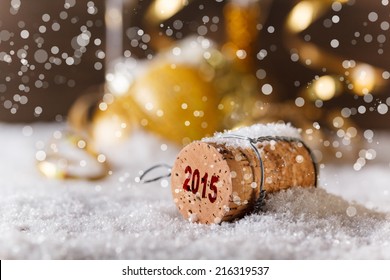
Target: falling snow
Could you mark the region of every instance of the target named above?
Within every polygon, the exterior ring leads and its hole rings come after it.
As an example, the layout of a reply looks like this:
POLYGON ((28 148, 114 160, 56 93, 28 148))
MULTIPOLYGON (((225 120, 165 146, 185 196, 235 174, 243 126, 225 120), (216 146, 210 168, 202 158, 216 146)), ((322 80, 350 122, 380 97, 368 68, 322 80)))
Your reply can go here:
MULTIPOLYGON (((65 65, 70 67, 81 64, 84 55, 92 44, 91 39, 94 38, 94 42, 96 46, 100 45, 101 39, 93 37, 96 35, 91 33, 91 28, 102 26, 102 20, 93 18, 99 12, 98 8, 93 1, 87 2, 83 11, 89 15, 81 21, 77 16, 69 18, 68 11, 72 12, 77 2, 74 0, 66 0, 61 11, 56 14, 51 14, 43 12, 41 16, 34 18, 34 24, 26 24, 22 15, 17 23, 17 27, 12 27, 11 31, 0 23, 0 43, 4 51, 0 51, 0 63, 1 67, 12 63, 12 68, 15 73, 11 72, 7 72, 8 77, 3 73, 0 77, 0 93, 9 92, 13 89, 10 82, 18 86, 13 99, 4 100, 4 98, 1 99, 0 108, 6 109, 12 114, 16 114, 20 106, 28 103, 29 94, 36 89, 47 89, 50 87, 61 84, 67 85, 70 89, 74 87, 76 82, 73 77, 45 75, 50 71, 55 70, 60 66, 63 67, 65 65), (62 27, 69 29, 70 25, 75 25, 79 28, 80 33, 74 35, 73 39, 68 42, 53 40, 53 33, 57 33, 63 31, 62 27), (20 65, 19 69, 16 68, 20 65)), ((103 69, 104 52, 101 50, 96 53, 94 66, 94 70, 99 71, 103 69)), ((23 1, 13 0, 10 3, 10 13, 16 16, 23 7, 23 1)), ((40 110, 35 109, 33 115, 38 118, 41 114, 40 110)), ((18 19, 15 16, 13 20, 18 19)), ((66 71, 67 75, 70 71, 66 71)))
MULTIPOLYGON (((47 159, 46 138, 62 139, 62 132, 50 126, 32 125, 0 125, 4 136, 0 141, 3 153, 0 159, 0 201, 3 207, 0 223, 0 258, 235 258, 390 258, 389 227, 389 157, 384 159, 389 142, 371 129, 360 130, 351 120, 355 115, 375 114, 380 121, 389 115, 390 97, 375 96, 375 85, 390 80, 389 69, 374 70, 372 66, 347 58, 337 66, 343 71, 337 76, 330 76, 325 66, 310 81, 294 80, 297 90, 311 89, 315 97, 313 101, 305 95, 295 97, 292 104, 301 109, 309 104, 321 109, 327 101, 338 96, 341 88, 354 94, 358 104, 342 107, 336 116, 329 117, 327 126, 335 133, 332 139, 320 139, 321 148, 330 149, 335 159, 345 159, 356 141, 361 141, 352 163, 339 165, 320 164, 320 187, 313 190, 293 189, 268 196, 266 213, 248 216, 237 222, 212 227, 188 223, 178 214, 167 189, 169 182, 165 180, 150 186, 138 186, 130 179, 140 170, 157 161, 173 161, 178 151, 168 143, 162 143, 142 131, 130 139, 130 144, 113 157, 102 153, 97 154, 97 162, 104 163, 114 157, 119 170, 110 171, 111 176, 98 184, 80 181, 69 183, 44 180, 34 168, 35 161, 42 162, 47 159), (140 149, 127 150, 134 145, 140 149)), ((106 57, 103 38, 97 38, 91 29, 104 23, 93 18, 100 10, 92 0, 83 5, 89 19, 72 16, 72 10, 77 4, 77 0, 66 0, 57 14, 43 13, 33 26, 21 20, 17 24, 17 33, 0 26, 0 44, 7 47, 0 51, 0 66, 18 65, 17 72, 3 75, 0 81, 0 93, 8 93, 11 81, 18 85, 12 97, 1 99, 0 108, 16 114, 19 108, 29 102, 31 89, 47 89, 54 85, 65 85, 71 89, 77 84, 73 77, 58 74, 50 81, 48 73, 65 66, 71 69, 79 65, 88 49, 98 46, 91 71, 102 71, 106 57), (77 26, 77 31, 69 42, 51 42, 51 34, 64 32, 64 24, 77 26)), ((163 57, 173 62, 181 61, 187 56, 186 63, 193 64, 211 55, 207 50, 218 47, 208 38, 223 30, 219 16, 210 13, 205 5, 200 4, 195 7, 204 13, 199 20, 189 23, 180 19, 160 25, 160 35, 182 41, 163 57), (190 28, 196 36, 184 39, 185 28, 190 28)), ((123 53, 123 59, 114 62, 114 71, 105 77, 112 92, 126 92, 135 79, 135 69, 142 71, 144 64, 135 59, 134 53, 142 50, 147 61, 156 58, 151 46, 153 37, 141 27, 133 26, 123 30, 129 42, 123 53)), ((390 22, 377 11, 366 11, 364 21, 355 24, 357 29, 350 34, 350 47, 375 45, 378 56, 385 54, 390 22), (380 33, 374 34, 370 26, 376 26, 380 33)), ((241 129, 231 133, 253 137, 268 135, 300 136, 299 131, 287 125, 268 125, 241 129)), ((330 14, 319 23, 323 29, 332 30, 346 24, 340 13, 344 6, 338 2, 332 2, 330 14)), ((259 94, 275 97, 278 87, 264 67, 256 71, 255 76, 260 81, 259 94)), ((264 64, 273 59, 280 46, 272 44, 255 50, 256 59, 264 64)), ((287 51, 291 62, 312 67, 316 62, 310 57, 306 57, 295 47, 287 51)), ((257 28, 271 38, 281 36, 284 31, 277 27, 258 23, 257 28)), ((348 47, 342 38, 329 38, 326 47, 337 54, 340 47, 348 47)), ((21 0, 11 0, 8 7, 10 15, 17 16, 23 4, 21 0)), ((314 121, 301 134, 310 137, 324 125, 314 121)), ((45 108, 38 104, 31 109, 33 116, 38 117, 45 113, 45 108)), ((240 59, 247 58, 246 50, 237 50, 234 54, 240 59)), ((312 34, 303 34, 303 42, 312 42, 312 34)), ((79 167, 87 168, 89 161, 78 159, 79 167)), ((86 142, 81 140, 76 143, 79 149, 86 148, 86 142)), ((98 105, 102 111, 107 110, 107 103, 103 102, 98 105)), ((145 110, 153 110, 153 103, 145 103, 145 110)), ((388 7, 389 0, 381 0, 382 7, 388 7)), ((164 117, 164 110, 157 110, 157 117, 164 117)), ((195 118, 202 116, 203 111, 194 111, 195 118)), ((148 120, 140 119, 141 126, 147 126, 148 120)), ((191 127, 191 121, 183 120, 183 125, 191 127)), ((180 107, 187 111, 188 105, 184 102, 180 107)), ((303 159, 298 156, 295 161, 299 162, 303 159)))

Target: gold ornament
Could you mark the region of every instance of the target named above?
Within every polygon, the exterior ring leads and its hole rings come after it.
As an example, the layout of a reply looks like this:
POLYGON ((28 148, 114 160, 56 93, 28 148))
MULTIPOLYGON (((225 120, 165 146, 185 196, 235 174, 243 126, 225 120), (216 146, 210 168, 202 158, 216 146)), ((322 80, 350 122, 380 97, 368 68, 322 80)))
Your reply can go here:
POLYGON ((68 113, 68 122, 72 130, 85 137, 90 138, 90 130, 93 120, 94 116, 99 104, 102 100, 104 93, 104 86, 91 88, 76 100, 70 109, 68 113))
POLYGON ((99 103, 99 107, 94 114, 93 121, 91 124, 90 134, 94 144, 96 147, 112 146, 123 140, 128 138, 131 133, 136 126, 135 119, 132 112, 132 109, 126 101, 120 97, 115 98, 112 94, 106 94, 102 101, 99 103))
POLYGON ((46 151, 39 151, 39 157, 37 157, 37 162, 38 170, 44 175, 49 178, 62 179, 80 179, 97 180, 107 176, 110 168, 105 155, 97 152, 88 142, 88 141, 71 132, 64 132, 59 136, 53 137, 52 142, 51 140, 46 151))
POLYGON ((177 143, 185 144, 211 134, 220 127, 221 114, 218 110, 218 97, 212 84, 204 79, 198 69, 189 65, 183 64, 158 63, 151 67, 146 73, 137 79, 126 98, 135 106, 132 107, 136 110, 137 118, 143 127, 177 143))
MULTIPOLYGON (((97 143, 109 135, 126 135, 131 129, 131 119, 135 119, 142 127, 170 140, 182 145, 211 134, 215 131, 232 127, 250 116, 251 107, 260 98, 258 82, 253 73, 254 45, 258 35, 257 23, 262 19, 258 1, 233 1, 227 5, 225 12, 227 36, 228 40, 220 52, 211 41, 202 37, 186 39, 175 43, 171 40, 165 40, 164 36, 156 42, 156 46, 165 46, 152 61, 137 61, 136 65, 141 65, 144 70, 132 69, 133 73, 115 73, 107 82, 115 97, 111 102, 105 102, 99 99, 93 101, 95 109, 91 116, 90 104, 83 105, 84 110, 74 109, 70 122, 81 130, 86 129, 92 140, 97 143), (104 128, 109 129, 110 133, 100 133, 104 128), (120 88, 120 94, 116 95, 116 88, 120 88)), ((170 17, 186 6, 189 2, 179 0, 171 1, 155 0, 147 13, 152 19, 146 23, 152 34, 156 34, 160 22, 170 17)))
POLYGON ((72 107, 68 115, 68 121, 74 133, 81 135, 87 139, 89 143, 96 147, 100 148, 106 146, 111 146, 128 137, 134 128, 136 123, 134 119, 133 114, 128 102, 124 98, 115 96, 107 91, 103 85, 102 87, 91 89, 91 92, 88 93, 79 98, 72 107))
POLYGON ((224 12, 226 36, 226 41, 222 48, 222 52, 230 59, 234 60, 238 67, 243 71, 253 73, 254 69, 254 63, 256 59, 257 46, 256 45, 259 39, 259 30, 258 25, 264 21, 271 1, 267 0, 248 0, 238 1, 232 0, 227 3, 224 8, 224 12))
MULTIPOLYGON (((357 95, 363 95, 374 92, 384 86, 385 82, 381 75, 385 70, 360 61, 348 60, 325 50, 312 43, 306 42, 299 37, 300 33, 305 30, 314 22, 322 16, 326 11, 330 9, 333 3, 345 4, 349 0, 300 0, 293 8, 289 14, 285 23, 284 32, 284 41, 288 49, 295 50, 300 62, 306 66, 318 70, 325 69, 337 76, 339 81, 343 81, 342 85, 345 91, 350 91, 357 95)), ((340 88, 334 87, 334 92, 330 91, 332 86, 327 88, 327 92, 324 99, 319 95, 317 99, 324 100, 331 99, 340 92, 340 88)))

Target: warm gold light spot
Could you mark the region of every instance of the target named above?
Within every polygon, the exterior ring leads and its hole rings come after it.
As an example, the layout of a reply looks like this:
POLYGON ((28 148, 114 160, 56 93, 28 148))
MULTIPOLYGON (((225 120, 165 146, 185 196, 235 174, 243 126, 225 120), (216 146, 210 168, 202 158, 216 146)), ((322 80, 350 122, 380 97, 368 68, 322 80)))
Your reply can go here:
POLYGON ((353 91, 357 94, 362 95, 367 94, 372 91, 375 85, 376 80, 375 77, 375 72, 373 67, 367 64, 358 64, 355 68, 351 70, 351 77, 353 85, 353 91))
POLYGON ((313 86, 313 87, 315 94, 319 99, 324 100, 329 100, 333 98, 336 94, 337 89, 336 84, 336 82, 334 78, 330 76, 323 76, 316 80, 315 82, 313 86))
POLYGON ((295 6, 288 17, 287 24, 291 31, 296 32, 300 32, 306 29, 312 22, 314 17, 315 7, 312 1, 302 1, 295 6))
POLYGON ((155 17, 162 21, 167 19, 171 17, 179 11, 186 5, 187 1, 181 0, 156 0, 154 4, 154 11, 155 17))

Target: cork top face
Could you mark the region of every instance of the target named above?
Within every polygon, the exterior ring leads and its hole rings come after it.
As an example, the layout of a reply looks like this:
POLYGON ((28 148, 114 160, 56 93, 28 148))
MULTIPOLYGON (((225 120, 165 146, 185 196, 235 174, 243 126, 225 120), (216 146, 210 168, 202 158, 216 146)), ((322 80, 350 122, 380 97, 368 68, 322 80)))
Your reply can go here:
POLYGON ((206 224, 220 223, 226 214, 230 211, 229 204, 229 199, 232 192, 232 182, 230 169, 226 161, 217 149, 213 146, 207 143, 201 142, 193 142, 182 149, 177 158, 172 170, 171 188, 174 201, 183 217, 193 222, 205 223, 206 224))

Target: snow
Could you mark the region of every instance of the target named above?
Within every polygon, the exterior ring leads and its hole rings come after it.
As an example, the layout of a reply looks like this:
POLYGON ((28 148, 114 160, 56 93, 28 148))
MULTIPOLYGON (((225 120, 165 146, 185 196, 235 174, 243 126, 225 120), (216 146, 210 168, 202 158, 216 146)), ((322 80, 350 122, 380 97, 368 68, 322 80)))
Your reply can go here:
POLYGON ((105 151, 112 166, 112 175, 103 180, 95 181, 72 180, 64 181, 44 178, 36 169, 35 155, 56 131, 64 129, 64 124, 48 124, 18 125, 0 124, 0 259, 390 259, 390 188, 389 155, 385 151, 389 145, 388 134, 378 138, 370 145, 379 152, 375 161, 371 161, 358 172, 353 169, 353 163, 328 163, 320 169, 319 187, 315 189, 294 188, 267 196, 265 213, 247 216, 235 222, 209 226, 188 222, 181 217, 171 197, 170 189, 158 182, 143 185, 135 183, 134 178, 143 170, 157 163, 173 164, 179 149, 162 139, 141 131, 136 131, 129 140, 105 151))
POLYGON ((227 130, 223 132, 217 132, 211 137, 207 137, 202 139, 202 141, 207 142, 211 142, 219 144, 226 144, 227 146, 240 147, 249 147, 252 143, 248 140, 255 140, 262 137, 279 137, 291 139, 296 139, 301 140, 301 136, 299 130, 291 125, 290 123, 285 124, 277 123, 270 123, 266 124, 255 124, 251 126, 243 127, 237 129, 231 130, 227 130))

